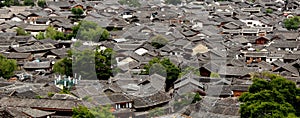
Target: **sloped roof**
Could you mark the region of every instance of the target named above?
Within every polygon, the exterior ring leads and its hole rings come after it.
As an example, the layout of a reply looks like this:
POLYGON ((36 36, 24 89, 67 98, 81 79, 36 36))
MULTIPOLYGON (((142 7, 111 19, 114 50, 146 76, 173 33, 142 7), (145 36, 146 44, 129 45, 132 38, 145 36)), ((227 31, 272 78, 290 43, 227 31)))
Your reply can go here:
POLYGON ((9 59, 24 59, 28 58, 31 54, 32 53, 16 53, 12 52, 14 53, 9 53, 7 57, 9 59))
POLYGON ((41 99, 27 99, 13 98, 5 97, 1 99, 0 100, 0 106, 17 107, 32 107, 44 109, 49 109, 65 110, 69 110, 71 111, 74 107, 78 106, 77 105, 75 101, 63 100, 59 100, 41 99))
POLYGON ((44 44, 42 45, 35 45, 27 46, 19 47, 15 47, 13 48, 15 51, 23 53, 24 52, 30 52, 39 51, 43 51, 52 49, 57 48, 51 44, 44 44))
POLYGON ((220 69, 218 73, 221 75, 227 75, 240 76, 244 76, 251 73, 252 72, 254 72, 258 70, 258 68, 244 67, 238 67, 226 66, 222 66, 218 69, 220 69))
POLYGON ((202 44, 199 44, 192 49, 193 51, 192 55, 195 55, 199 53, 204 53, 208 52, 208 48, 202 44))
POLYGON ((46 61, 48 62, 28 62, 24 64, 24 68, 27 69, 46 69, 51 67, 50 62, 51 61, 46 61))
POLYGON ((36 117, 34 118, 41 117, 45 117, 50 115, 55 114, 55 112, 51 112, 39 110, 30 108, 21 108, 20 110, 25 114, 31 117, 36 117))
POLYGON ((24 27, 25 30, 32 31, 45 31, 48 27, 48 25, 28 25, 25 29, 24 27))
POLYGON ((169 97, 166 93, 160 92, 158 92, 154 94, 149 96, 138 97, 133 99, 134 105, 133 103, 134 108, 144 108, 153 106, 168 102, 171 99, 170 96, 169 97))

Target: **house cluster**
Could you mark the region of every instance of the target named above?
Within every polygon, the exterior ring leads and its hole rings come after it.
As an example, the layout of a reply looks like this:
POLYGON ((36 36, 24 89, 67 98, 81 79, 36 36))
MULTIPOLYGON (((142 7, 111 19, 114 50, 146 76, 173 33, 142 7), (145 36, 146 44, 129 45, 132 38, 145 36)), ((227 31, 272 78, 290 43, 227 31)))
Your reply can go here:
POLYGON ((237 99, 243 92, 247 92, 252 82, 250 78, 253 72, 269 72, 279 74, 300 86, 300 35, 299 30, 287 30, 284 26, 284 20, 295 16, 300 16, 300 0, 290 0, 286 1, 280 0, 256 0, 252 2, 245 0, 230 0, 226 1, 202 0, 183 1, 178 5, 172 5, 166 4, 160 0, 139 0, 141 6, 136 8, 121 4, 116 0, 104 0, 100 1, 90 0, 46 0, 46 6, 42 8, 35 6, 13 6, 0 8, 0 53, 9 59, 17 60, 18 70, 11 79, 0 79, 0 117, 72 117, 72 108, 81 105, 91 108, 101 105, 110 105, 113 113, 116 117, 125 118, 129 117, 140 118, 149 117, 154 108, 158 108, 166 114, 160 117, 171 117, 186 118, 191 117, 200 118, 215 117, 220 118, 239 117, 239 103, 237 99), (70 94, 61 94, 61 87, 56 84, 58 77, 53 71, 53 65, 60 59, 67 57, 69 51, 72 47, 82 51, 87 48, 95 49, 95 47, 106 48, 112 48, 115 52, 116 65, 121 71, 108 80, 91 80, 68 78, 75 83, 75 89, 70 90, 70 94), (71 13, 71 8, 81 8, 85 12, 80 16, 80 20, 91 21, 106 29, 111 33, 108 41, 96 42, 84 42, 82 46, 74 47, 75 40, 55 40, 49 39, 37 40, 36 35, 41 32, 45 33, 48 27, 52 25, 56 30, 67 34, 72 32, 72 27, 79 23, 74 20, 75 15, 71 13), (154 57, 170 59, 172 63, 179 67, 182 71, 186 68, 194 68, 197 72, 190 71, 176 80, 171 90, 166 91, 165 86, 166 76, 155 73, 148 75, 140 75, 145 65, 154 57), (167 39, 169 43, 158 49, 151 45, 151 38, 160 35, 167 39), (188 97, 190 93, 198 93, 202 96, 202 100, 196 103, 192 103, 191 97, 188 97), (16 29, 21 28, 31 34, 24 36, 17 35, 16 29))

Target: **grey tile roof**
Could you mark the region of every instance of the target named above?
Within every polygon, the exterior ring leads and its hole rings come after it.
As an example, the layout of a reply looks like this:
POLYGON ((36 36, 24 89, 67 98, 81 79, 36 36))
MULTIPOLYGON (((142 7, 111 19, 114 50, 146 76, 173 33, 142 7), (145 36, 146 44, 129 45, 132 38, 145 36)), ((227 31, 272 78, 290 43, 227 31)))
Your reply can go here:
POLYGON ((45 51, 50 50, 55 48, 55 46, 52 46, 54 45, 47 43, 49 44, 37 45, 27 46, 19 47, 15 47, 13 48, 15 51, 23 53, 24 52, 28 52, 41 51, 45 51))
POLYGON ((47 69, 51 67, 49 60, 48 62, 27 62, 24 64, 24 68, 27 69, 47 69))

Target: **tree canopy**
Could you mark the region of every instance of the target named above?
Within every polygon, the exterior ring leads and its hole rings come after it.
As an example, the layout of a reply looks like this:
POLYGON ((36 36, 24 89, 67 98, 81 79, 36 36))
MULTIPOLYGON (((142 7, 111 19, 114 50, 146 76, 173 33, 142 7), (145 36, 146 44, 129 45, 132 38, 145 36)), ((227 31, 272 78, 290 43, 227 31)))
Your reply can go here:
POLYGON ((108 39, 110 35, 108 31, 97 24, 97 23, 89 21, 81 21, 78 25, 73 28, 73 34, 74 38, 76 36, 77 39, 85 40, 86 41, 93 41, 97 42, 106 40, 108 39))
POLYGON ((149 117, 152 117, 150 118, 155 117, 161 116, 165 114, 163 109, 159 108, 155 108, 149 111, 149 117))
POLYGON ((266 13, 273 13, 273 10, 269 8, 267 10, 266 8, 266 13))
POLYGON ((36 36, 36 39, 41 40, 45 39, 45 36, 43 32, 39 32, 36 36))
MULTIPOLYGON (((167 58, 160 59, 158 58, 153 58, 153 59, 149 61, 149 63, 144 66, 145 71, 141 73, 144 74, 150 74, 150 69, 154 67, 152 66, 158 64, 163 66, 165 68, 157 68, 160 69, 166 69, 164 70, 159 71, 161 72, 166 71, 167 76, 166 83, 166 87, 167 91, 170 87, 172 87, 174 82, 177 80, 180 73, 180 69, 175 65, 167 58)), ((162 73, 156 73, 158 74, 164 74, 162 73)), ((155 68, 154 70, 156 70, 155 68)), ((165 75, 161 75, 163 76, 165 75)))
POLYGON ((79 106, 72 109, 73 113, 72 118, 115 118, 111 111, 110 112, 111 106, 107 105, 109 106, 102 106, 89 109, 88 108, 84 106, 79 106))
POLYGON ((99 51, 97 50, 95 54, 96 71, 97 77, 98 79, 105 80, 109 79, 112 75, 113 77, 112 64, 113 63, 114 63, 113 55, 114 57, 115 53, 112 49, 108 48, 107 49, 99 51))
POLYGON ((166 0, 165 3, 167 4, 171 4, 176 5, 181 4, 181 0, 166 0))
POLYGON ((38 6, 42 8, 46 7, 46 1, 44 0, 38 0, 37 5, 38 3, 38 6))
POLYGON ((7 79, 14 75, 14 71, 17 70, 17 63, 16 61, 11 59, 7 59, 7 58, 0 54, 0 77, 6 78, 7 79))
POLYGON ((158 35, 154 37, 151 39, 151 45, 157 48, 158 49, 164 46, 168 43, 168 38, 167 40, 164 36, 160 35, 158 35))
POLYGON ((71 76, 73 75, 72 68, 72 61, 69 57, 65 57, 65 58, 59 60, 55 63, 53 67, 53 71, 62 75, 71 76))
POLYGON ((46 31, 45 37, 48 38, 50 38, 54 40, 66 40, 66 38, 63 32, 58 31, 53 27, 51 26, 47 28, 46 31))
POLYGON ((139 2, 139 0, 119 0, 118 2, 122 5, 127 5, 131 7, 140 7, 141 5, 139 2))
POLYGON ((180 78, 187 74, 191 73, 195 75, 200 76, 200 72, 198 68, 192 67, 184 67, 186 68, 182 68, 182 72, 179 74, 179 78, 180 78))
MULTIPOLYGON (((58 62, 57 66, 57 70, 56 68, 53 69, 57 72, 63 74, 71 74, 72 72, 73 71, 77 73, 83 77, 85 79, 94 79, 96 78, 102 80, 106 80, 113 76, 112 65, 113 62, 114 64, 114 60, 113 56, 115 52, 112 49, 108 48, 104 50, 95 49, 97 50, 95 51, 91 50, 77 51, 72 51, 72 54, 74 58, 74 60, 70 60, 64 59, 58 62), (70 62, 71 61, 72 61, 72 65, 70 66, 71 68, 65 66, 69 66, 70 62)), ((56 66, 55 64, 54 67, 56 66)))
POLYGON ((34 0, 24 0, 24 5, 29 6, 34 6, 35 4, 34 5, 34 0))
POLYGON ((75 16, 77 20, 84 12, 82 8, 72 8, 71 11, 75 16))
POLYGON ((299 105, 299 102, 297 102, 297 91, 295 83, 284 78, 278 75, 273 74, 263 73, 265 75, 258 77, 254 77, 253 79, 253 83, 250 87, 248 92, 244 93, 240 96, 239 101, 243 102, 241 105, 241 117, 256 118, 264 118, 277 117, 279 118, 284 117, 288 117, 292 114, 295 114, 297 105, 299 105), (266 78, 270 79, 269 81, 261 78, 266 78))
POLYGON ((289 30, 297 30, 299 28, 300 24, 300 16, 295 16, 291 18, 289 18, 284 20, 284 24, 285 28, 287 28, 289 30))
POLYGON ((18 36, 25 36, 30 34, 28 33, 22 28, 19 28, 19 26, 16 30, 18 36))
POLYGON ((0 4, 0 8, 5 6, 9 7, 12 6, 16 6, 20 5, 19 0, 5 0, 2 2, 1 0, 0 4))
POLYGON ((211 72, 210 77, 213 78, 221 78, 219 74, 217 73, 211 72))

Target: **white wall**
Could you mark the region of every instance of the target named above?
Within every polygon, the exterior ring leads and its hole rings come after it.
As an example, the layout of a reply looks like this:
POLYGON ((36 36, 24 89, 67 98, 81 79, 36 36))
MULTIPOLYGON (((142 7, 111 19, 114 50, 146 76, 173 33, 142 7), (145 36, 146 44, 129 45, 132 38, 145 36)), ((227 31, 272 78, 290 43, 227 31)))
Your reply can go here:
POLYGON ((259 21, 255 20, 239 20, 245 23, 248 27, 262 27, 262 25, 265 25, 266 28, 266 25, 259 21), (252 22, 251 23, 251 24, 248 23, 252 22))
POLYGON ((10 20, 13 21, 18 22, 22 22, 23 20, 17 17, 14 17, 10 20))

